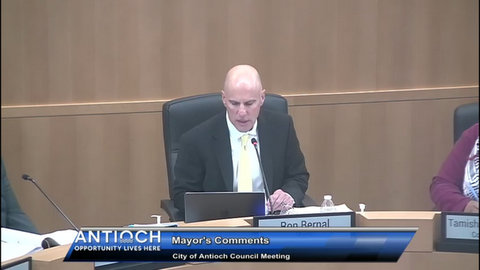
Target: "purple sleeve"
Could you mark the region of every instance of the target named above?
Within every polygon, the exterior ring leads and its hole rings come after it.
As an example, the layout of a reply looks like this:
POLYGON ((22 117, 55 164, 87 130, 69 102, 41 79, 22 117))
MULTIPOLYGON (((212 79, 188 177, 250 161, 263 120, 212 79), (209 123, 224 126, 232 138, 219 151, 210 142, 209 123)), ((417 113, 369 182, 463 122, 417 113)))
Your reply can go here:
POLYGON ((430 186, 430 193, 432 201, 435 203, 435 209, 442 211, 449 211, 462 212, 470 200, 471 199, 463 195, 463 190, 464 172, 467 161, 475 142, 478 137, 478 123, 477 123, 465 131, 457 142, 440 169, 437 175, 434 177, 430 186))

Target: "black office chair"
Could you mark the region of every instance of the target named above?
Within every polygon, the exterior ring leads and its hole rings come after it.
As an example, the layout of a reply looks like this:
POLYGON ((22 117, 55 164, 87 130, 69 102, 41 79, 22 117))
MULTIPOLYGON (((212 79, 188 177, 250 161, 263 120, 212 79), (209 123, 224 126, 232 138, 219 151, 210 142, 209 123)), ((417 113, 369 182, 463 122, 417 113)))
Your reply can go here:
POLYGON ((478 122, 479 118, 478 113, 479 115, 479 103, 472 103, 468 104, 464 104, 457 107, 454 112, 454 141, 455 143, 459 139, 463 132, 474 124, 478 122))
MULTIPOLYGON (((179 141, 182 134, 202 122, 210 118, 216 114, 225 110, 220 93, 213 93, 193 96, 175 99, 167 102, 163 106, 163 126, 167 171, 168 178, 169 194, 170 198, 173 198, 173 184, 175 180, 174 169, 175 164, 179 150, 179 141)), ((271 110, 281 112, 288 113, 288 104, 286 99, 280 95, 267 93, 262 109, 271 110)), ((185 218, 179 214, 179 210, 175 207, 172 199, 165 199, 161 201, 161 208, 165 210, 169 216, 171 221, 179 221, 185 218)), ((303 204, 306 205, 317 205, 313 199, 306 195, 303 204)))

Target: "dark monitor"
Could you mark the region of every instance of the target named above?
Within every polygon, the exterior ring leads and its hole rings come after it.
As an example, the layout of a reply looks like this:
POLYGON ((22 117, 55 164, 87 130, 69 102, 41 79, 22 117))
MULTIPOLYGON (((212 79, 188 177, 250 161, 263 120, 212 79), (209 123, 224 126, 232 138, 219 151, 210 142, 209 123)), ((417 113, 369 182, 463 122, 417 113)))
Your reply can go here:
POLYGON ((32 270, 32 257, 26 257, 4 264, 2 264, 1 269, 4 270, 32 270))
POLYGON ((262 192, 187 192, 184 197, 185 203, 185 223, 226 218, 253 216, 261 216, 265 215, 265 194, 262 192))

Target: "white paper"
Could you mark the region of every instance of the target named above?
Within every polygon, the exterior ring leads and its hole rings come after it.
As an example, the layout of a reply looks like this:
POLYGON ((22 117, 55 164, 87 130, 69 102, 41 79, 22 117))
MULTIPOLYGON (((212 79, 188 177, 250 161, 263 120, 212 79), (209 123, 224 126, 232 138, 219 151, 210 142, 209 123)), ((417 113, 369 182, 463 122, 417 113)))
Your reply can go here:
POLYGON ((327 213, 346 212, 354 212, 344 204, 340 204, 342 205, 336 205, 334 210, 332 211, 323 211, 321 207, 319 206, 312 206, 296 208, 291 208, 293 209, 288 210, 286 214, 290 215, 293 214, 304 214, 323 213, 327 213))
POLYGON ((15 243, 11 243, 3 242, 2 240, 1 249, 1 262, 2 262, 22 256, 27 254, 36 252, 37 251, 43 249, 40 247, 34 247, 26 245, 22 245, 15 243))
POLYGON ((47 237, 51 238, 61 245, 69 244, 73 242, 78 232, 74 230, 62 230, 49 233, 43 235, 1 227, 1 237, 2 243, 1 260, 2 262, 18 257, 28 254, 30 254, 43 249, 41 244, 43 240, 47 237))
POLYGON ((179 225, 176 223, 154 223, 152 224, 133 224, 127 226, 129 227, 176 227, 179 225))
POLYGON ((28 254, 41 248, 41 243, 43 239, 39 234, 32 233, 20 231, 1 227, 1 237, 2 243, 1 260, 2 262, 17 257, 28 254))
POLYGON ((60 245, 64 245, 73 243, 74 240, 78 233, 77 231, 72 229, 67 229, 69 230, 61 230, 46 234, 40 235, 42 236, 42 240, 46 238, 47 237, 49 237, 55 240, 60 245))

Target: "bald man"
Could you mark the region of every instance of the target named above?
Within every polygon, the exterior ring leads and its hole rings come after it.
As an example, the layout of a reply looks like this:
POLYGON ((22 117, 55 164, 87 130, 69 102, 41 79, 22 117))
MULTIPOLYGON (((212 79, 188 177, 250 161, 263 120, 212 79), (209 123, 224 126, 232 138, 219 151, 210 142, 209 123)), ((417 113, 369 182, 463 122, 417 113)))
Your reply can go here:
MULTIPOLYGON (((267 205, 269 211, 285 211, 294 206, 301 206, 308 184, 309 174, 306 168, 304 158, 299 145, 292 119, 289 115, 261 109, 265 99, 265 90, 262 85, 259 74, 254 67, 247 65, 238 65, 229 70, 226 76, 222 93, 222 98, 226 111, 218 114, 187 132, 180 138, 180 149, 174 170, 176 179, 173 189, 174 195, 174 204, 184 216, 184 192, 199 191, 239 191, 239 159, 241 144, 241 137, 246 134, 250 140, 254 137, 257 141, 265 174, 270 191, 274 191, 267 205)), ((247 147, 252 181, 251 186, 252 191, 264 191, 261 174, 254 147, 249 143, 247 147)))

